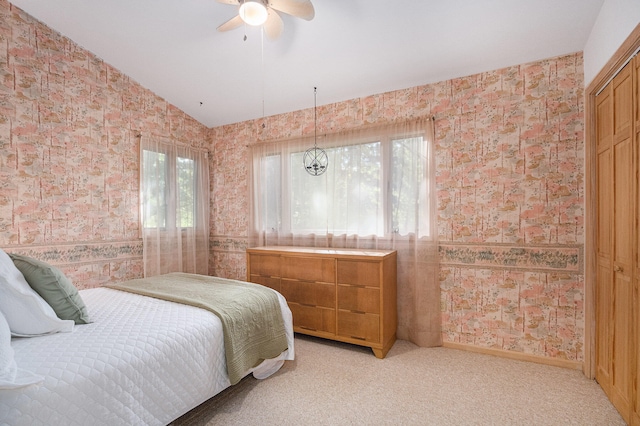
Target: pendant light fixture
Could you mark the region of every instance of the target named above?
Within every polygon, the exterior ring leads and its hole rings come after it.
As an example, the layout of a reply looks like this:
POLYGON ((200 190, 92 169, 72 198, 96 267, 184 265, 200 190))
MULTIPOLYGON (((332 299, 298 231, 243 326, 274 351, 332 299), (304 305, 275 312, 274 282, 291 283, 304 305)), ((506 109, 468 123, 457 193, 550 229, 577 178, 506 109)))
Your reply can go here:
POLYGON ((317 176, 322 175, 327 170, 328 164, 328 157, 325 151, 317 146, 317 87, 314 87, 314 147, 307 150, 303 156, 303 160, 305 169, 310 175, 317 176))

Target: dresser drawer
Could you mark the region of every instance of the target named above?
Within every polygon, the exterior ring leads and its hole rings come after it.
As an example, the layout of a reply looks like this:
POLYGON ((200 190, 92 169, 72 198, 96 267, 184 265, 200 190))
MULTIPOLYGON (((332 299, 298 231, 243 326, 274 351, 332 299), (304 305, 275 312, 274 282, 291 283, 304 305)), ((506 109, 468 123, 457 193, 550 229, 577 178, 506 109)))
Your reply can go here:
POLYGON ((338 309, 367 313, 378 314, 380 313, 380 291, 378 288, 353 286, 340 284, 338 287, 338 309))
POLYGON ((279 292, 281 291, 281 282, 280 278, 276 277, 258 275, 250 274, 250 282, 262 285, 273 289, 279 292))
POLYGON ((299 329, 303 332, 308 331, 327 332, 325 333, 336 334, 336 319, 335 310, 317 307, 306 306, 295 303, 289 303, 289 308, 291 309, 293 316, 294 330, 299 329))
POLYGON ((350 284, 355 285, 380 287, 381 276, 380 263, 378 262, 355 261, 345 260, 337 260, 337 284, 350 284))
POLYGON ((276 255, 267 255, 249 254, 250 267, 250 271, 251 275, 259 275, 271 277, 280 277, 280 256, 276 255))
POLYGON ((338 311, 337 335, 348 338, 352 338, 369 342, 380 342, 380 316, 374 314, 358 313, 343 311, 338 311))
POLYGON ((281 277, 296 279, 304 281, 314 281, 331 283, 335 283, 335 260, 330 258, 306 257, 291 257, 283 256, 281 259, 281 277))
POLYGON ((281 293, 288 301, 305 305, 318 306, 335 309, 335 284, 329 284, 294 280, 282 278, 281 283, 281 293))

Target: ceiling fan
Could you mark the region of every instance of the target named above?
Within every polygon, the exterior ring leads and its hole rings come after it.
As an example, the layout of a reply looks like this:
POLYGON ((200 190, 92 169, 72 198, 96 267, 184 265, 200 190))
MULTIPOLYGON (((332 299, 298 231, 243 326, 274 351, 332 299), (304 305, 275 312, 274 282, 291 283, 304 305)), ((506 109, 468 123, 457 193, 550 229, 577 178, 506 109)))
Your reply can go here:
POLYGON ((280 12, 309 21, 313 19, 315 15, 315 10, 310 0, 216 0, 220 3, 239 6, 238 15, 232 18, 218 27, 217 30, 222 32, 231 30, 239 27, 244 23, 255 26, 264 25, 264 31, 268 38, 273 40, 280 36, 283 30, 284 24, 278 12, 280 12))

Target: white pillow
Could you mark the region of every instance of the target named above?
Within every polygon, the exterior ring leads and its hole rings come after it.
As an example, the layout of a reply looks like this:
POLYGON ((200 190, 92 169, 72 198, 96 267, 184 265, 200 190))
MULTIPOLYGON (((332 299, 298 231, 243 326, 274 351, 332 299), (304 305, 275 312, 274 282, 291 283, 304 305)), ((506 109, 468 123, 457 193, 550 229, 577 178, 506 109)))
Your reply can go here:
POLYGON ((57 317, 54 311, 28 284, 23 275, 16 267, 11 259, 4 251, 0 250, 0 309, 9 325, 12 335, 28 337, 59 332, 72 332, 74 324, 74 320, 62 320, 57 317))
POLYGON ((32 373, 28 371, 17 368, 14 356, 14 351, 11 345, 11 338, 9 325, 0 311, 0 389, 14 389, 42 383, 45 378, 32 373))

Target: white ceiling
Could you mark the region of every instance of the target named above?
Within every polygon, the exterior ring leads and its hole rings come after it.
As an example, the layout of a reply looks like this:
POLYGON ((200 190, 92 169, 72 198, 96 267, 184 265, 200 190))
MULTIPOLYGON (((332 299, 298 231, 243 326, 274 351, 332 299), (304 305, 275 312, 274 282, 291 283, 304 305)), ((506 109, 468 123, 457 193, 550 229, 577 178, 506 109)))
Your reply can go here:
POLYGON ((321 105, 449 79, 583 50, 604 0, 312 0, 317 14, 311 22, 283 15, 285 29, 277 41, 262 40, 260 29, 246 28, 247 41, 243 41, 244 27, 225 33, 216 32, 216 27, 237 14, 237 7, 210 0, 9 0, 14 4, 95 54, 207 126, 211 127, 312 107, 314 103, 313 87, 317 87, 317 105, 321 105))

